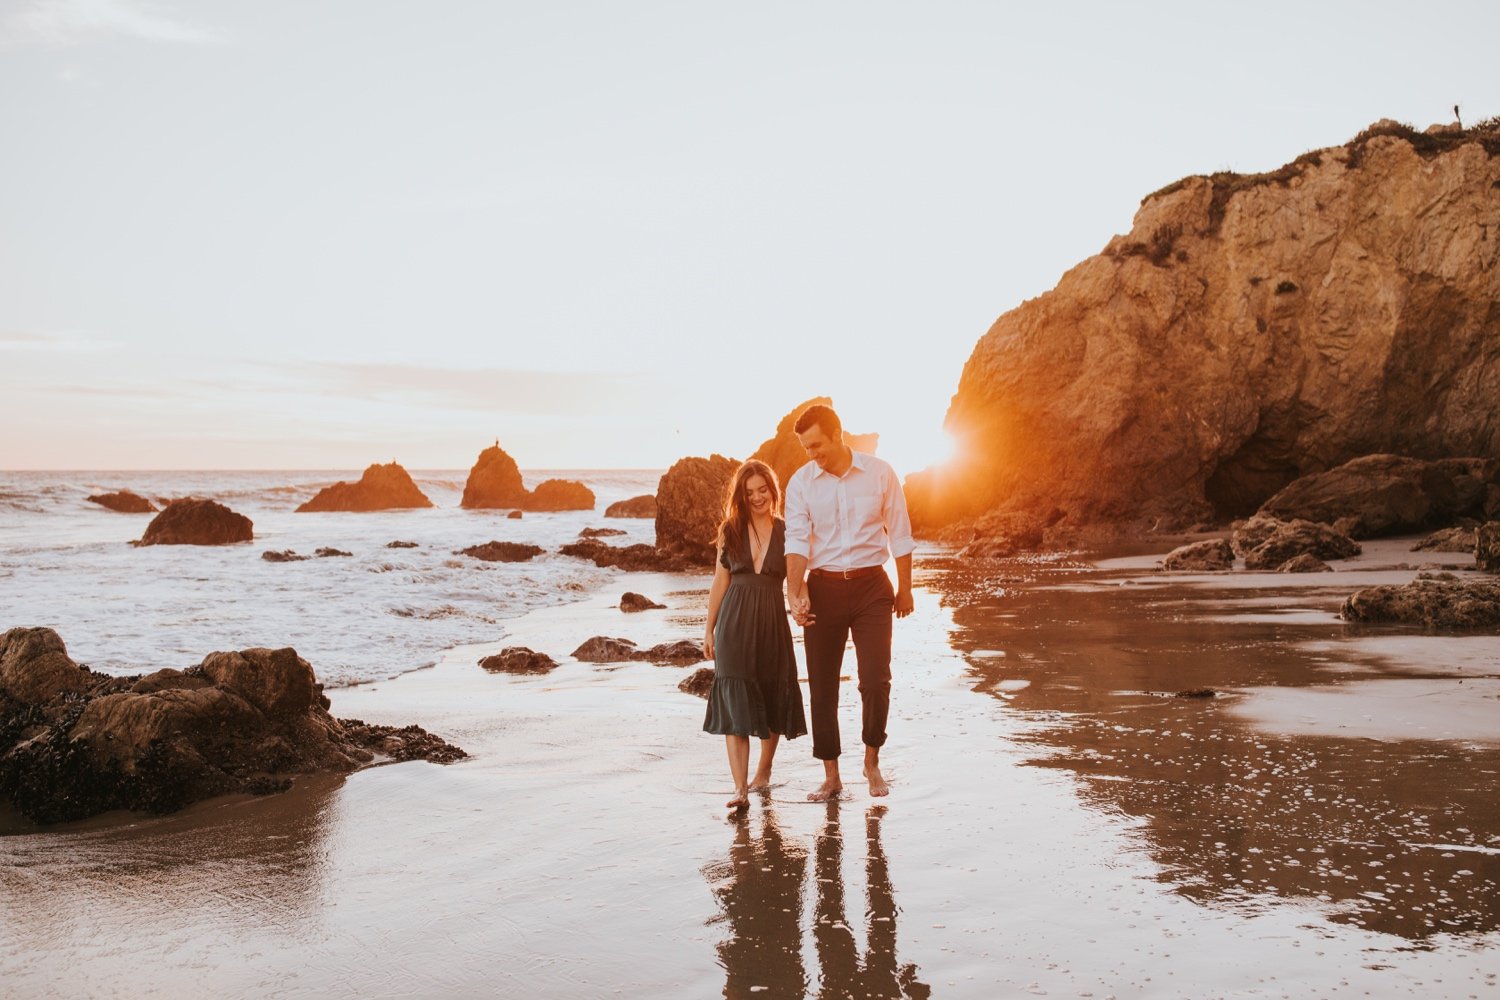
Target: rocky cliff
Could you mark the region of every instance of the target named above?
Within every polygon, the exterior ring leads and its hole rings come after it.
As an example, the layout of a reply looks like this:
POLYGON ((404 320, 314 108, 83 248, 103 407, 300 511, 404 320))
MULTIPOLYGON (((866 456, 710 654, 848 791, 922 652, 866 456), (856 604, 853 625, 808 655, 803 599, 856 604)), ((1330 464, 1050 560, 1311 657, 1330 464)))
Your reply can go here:
POLYGON ((1178 522, 1248 513, 1293 480, 1374 452, 1429 458, 1500 455, 1500 119, 1467 130, 1448 125, 1423 132, 1382 121, 1342 146, 1313 151, 1269 174, 1192 176, 1146 197, 1129 232, 1065 274, 1055 289, 1001 316, 976 347, 964 369, 946 421, 961 450, 954 464, 913 476, 907 486, 915 522, 929 529, 987 512, 1036 514, 1046 524, 1178 522))

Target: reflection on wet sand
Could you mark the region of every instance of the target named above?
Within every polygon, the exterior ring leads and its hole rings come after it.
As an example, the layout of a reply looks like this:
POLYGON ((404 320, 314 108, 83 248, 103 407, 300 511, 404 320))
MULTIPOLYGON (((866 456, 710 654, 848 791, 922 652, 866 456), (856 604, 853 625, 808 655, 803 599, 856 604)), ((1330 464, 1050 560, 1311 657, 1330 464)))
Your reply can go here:
POLYGON ((1033 763, 1077 772, 1090 801, 1144 820, 1141 832, 1166 881, 1187 896, 1218 905, 1259 908, 1288 899, 1315 900, 1332 918, 1421 942, 1440 935, 1482 933, 1500 928, 1500 807, 1494 797, 1500 749, 1454 741, 1405 741, 1274 735, 1224 711, 1243 688, 1324 685, 1350 671, 1390 673, 1392 668, 1339 655, 1337 642, 1351 634, 1331 613, 1348 588, 1278 587, 1272 579, 1262 591, 1226 593, 1201 585, 1134 586, 1074 571, 1024 584, 1011 579, 1001 594, 977 578, 950 581, 949 599, 955 610, 954 646, 967 653, 979 686, 1032 720, 1030 738, 1043 751, 1033 763), (1248 596, 1266 608, 1303 609, 1296 622, 1265 614, 1242 620, 1223 612, 1248 596), (1222 692, 1218 698, 1177 698, 1172 693, 1207 688, 1222 692))
POLYGON ((806 845, 784 839, 772 807, 759 813, 759 834, 751 832, 756 820, 747 816, 736 820, 734 838, 727 856, 703 869, 722 911, 713 921, 728 924, 717 951, 725 973, 724 997, 817 997, 927 998, 932 989, 918 980, 916 965, 897 962, 897 908, 880 835, 885 806, 872 806, 864 813, 866 906, 862 930, 866 946, 861 954, 845 905, 844 836, 840 822, 840 802, 826 803, 826 823, 815 834, 813 881, 810 886, 806 845), (804 959, 804 901, 812 895, 812 941, 818 972, 815 992, 804 959))

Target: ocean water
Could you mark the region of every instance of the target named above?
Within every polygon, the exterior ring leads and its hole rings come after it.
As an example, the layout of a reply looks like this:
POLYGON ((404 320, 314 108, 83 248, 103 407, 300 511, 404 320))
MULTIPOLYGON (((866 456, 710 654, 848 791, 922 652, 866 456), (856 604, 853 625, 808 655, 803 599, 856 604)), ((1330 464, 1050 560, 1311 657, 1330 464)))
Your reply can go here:
POLYGON ((622 574, 555 553, 587 526, 621 528, 628 534, 607 540, 618 545, 654 541, 654 522, 646 519, 604 519, 603 510, 616 500, 656 491, 660 470, 530 470, 522 473, 529 488, 551 477, 581 480, 596 493, 596 510, 529 514, 515 521, 502 512, 470 511, 459 508, 466 470, 412 471, 413 478, 435 508, 367 513, 295 513, 295 508, 325 486, 360 473, 305 471, 0 472, 0 627, 47 626, 58 630, 74 659, 105 672, 123 674, 194 665, 213 650, 291 646, 311 662, 320 680, 331 687, 384 678, 429 665, 449 646, 504 639, 507 621, 532 609, 568 602, 622 574), (115 513, 87 501, 89 495, 127 488, 152 500, 190 495, 213 499, 253 519, 254 542, 224 546, 134 546, 152 516, 115 513), (492 539, 540 545, 549 551, 527 563, 487 563, 455 552, 492 539), (353 553, 289 563, 267 562, 261 552, 288 549, 310 556, 322 546, 353 553), (395 540, 417 542, 416 548, 387 548, 395 540))

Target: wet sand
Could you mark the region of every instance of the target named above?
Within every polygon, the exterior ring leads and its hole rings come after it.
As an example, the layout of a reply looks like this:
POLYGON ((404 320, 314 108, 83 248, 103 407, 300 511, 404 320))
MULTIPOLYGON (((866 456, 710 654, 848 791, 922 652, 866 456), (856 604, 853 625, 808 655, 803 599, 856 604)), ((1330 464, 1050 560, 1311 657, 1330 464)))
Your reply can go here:
MULTIPOLYGON (((1305 723, 1363 716, 1389 683, 1492 682, 1494 637, 1421 637, 1408 630, 1356 630, 1336 620, 1337 601, 1369 580, 1412 576, 1379 564, 1437 560, 1374 545, 1368 557, 1318 576, 1156 574, 1146 556, 1086 568, 1060 559, 951 570, 935 554, 919 560, 917 613, 896 625, 890 798, 875 804, 846 756, 847 800, 824 806, 802 801, 821 775, 805 738, 782 746, 775 789, 739 820, 726 819, 727 777, 721 740, 698 732, 705 703, 675 689, 691 668, 573 663, 565 654, 595 633, 649 642, 700 635, 706 578, 630 575, 590 600, 517 619, 505 642, 450 650, 435 668, 332 694, 334 713, 379 722, 417 721, 468 749, 474 759, 445 768, 417 762, 303 783, 285 796, 208 802, 170 818, 106 817, 70 829, 0 837, 0 964, 6 996, 708 997, 775 996, 971 997, 1488 996, 1500 985, 1500 822, 1494 794, 1500 747, 1479 725, 1461 735, 1305 723), (529 645, 563 661, 546 677, 487 675, 474 661, 503 645, 529 645), (625 588, 663 600, 669 610, 625 616, 612 606, 625 588), (1331 699, 1329 709, 1275 701, 1291 696, 1331 699), (1168 696, 1204 686, 1223 693, 1208 700, 1168 696)), ((853 685, 844 697, 844 732, 858 733, 853 685)))

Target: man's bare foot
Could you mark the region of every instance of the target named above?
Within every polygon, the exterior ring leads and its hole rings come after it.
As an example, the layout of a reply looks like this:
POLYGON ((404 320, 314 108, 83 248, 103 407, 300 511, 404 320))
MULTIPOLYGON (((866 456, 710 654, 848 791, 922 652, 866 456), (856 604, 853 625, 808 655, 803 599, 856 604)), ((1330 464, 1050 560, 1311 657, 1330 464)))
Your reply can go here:
POLYGON ((870 794, 875 797, 889 796, 889 786, 876 764, 865 764, 864 773, 868 781, 870 794))
POLYGON ((758 772, 748 786, 748 790, 752 792, 768 792, 771 787, 771 777, 769 773, 760 773, 758 772))
POLYGON ((825 802, 839 797, 842 791, 842 783, 836 780, 827 779, 815 790, 807 795, 808 801, 817 802, 825 802))

